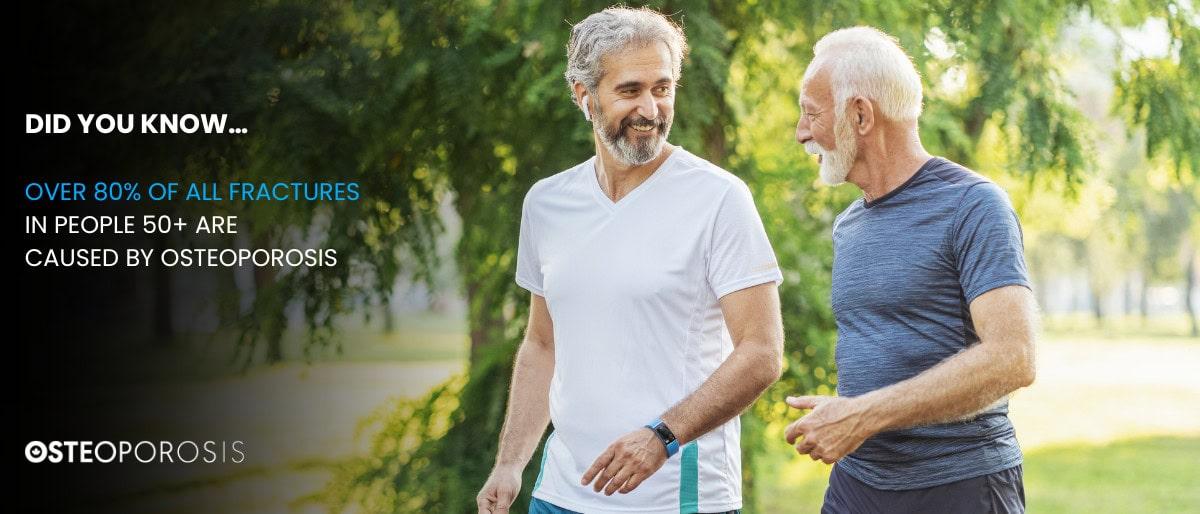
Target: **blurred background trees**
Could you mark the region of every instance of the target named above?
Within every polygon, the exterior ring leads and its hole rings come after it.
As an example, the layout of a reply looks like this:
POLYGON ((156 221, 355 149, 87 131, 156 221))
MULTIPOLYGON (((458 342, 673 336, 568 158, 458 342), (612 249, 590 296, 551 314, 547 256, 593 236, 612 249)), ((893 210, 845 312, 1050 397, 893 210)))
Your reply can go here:
MULTIPOLYGON (((189 100, 225 105, 250 136, 203 143, 182 156, 162 156, 161 167, 195 180, 360 181, 364 197, 360 202, 231 205, 251 229, 236 245, 265 246, 303 245, 338 249, 339 266, 219 277, 223 322, 237 327, 245 365, 283 359, 280 341, 290 318, 303 320, 311 352, 333 345, 338 317, 386 312, 398 279, 457 292, 466 300, 470 369, 423 398, 380 413, 369 457, 347 463, 321 497, 338 506, 360 501, 375 511, 473 513, 475 493, 492 465, 514 352, 521 336, 529 296, 512 281, 521 199, 533 182, 584 160, 593 153, 589 128, 571 102, 562 75, 570 24, 609 5, 598 1, 426 2, 371 0, 319 3, 288 0, 260 3, 208 2, 185 9, 152 5, 138 8, 155 28, 128 58, 128 69, 163 69, 163 77, 146 77, 121 91, 171 91, 163 103, 179 111, 189 100), (446 253, 437 243, 450 235, 453 246, 446 253), (451 283, 437 277, 449 265, 451 283)), ((832 218, 857 196, 851 188, 818 187, 815 163, 793 140, 799 82, 815 41, 833 28, 872 24, 897 37, 921 70, 927 94, 920 132, 928 149, 986 174, 1007 187, 1024 222, 1028 255, 1043 306, 1087 307, 1099 322, 1114 308, 1148 317, 1155 305, 1155 286, 1182 283, 1195 334, 1200 144, 1200 23, 1191 2, 989 1, 913 2, 649 2, 683 25, 693 50, 684 67, 671 140, 737 174, 750 184, 786 276, 782 296, 787 338, 785 378, 744 416, 745 477, 750 511, 763 453, 778 450, 787 393, 832 393, 835 327, 828 303, 832 218)), ((527 495, 537 470, 530 466, 524 483, 527 495)))

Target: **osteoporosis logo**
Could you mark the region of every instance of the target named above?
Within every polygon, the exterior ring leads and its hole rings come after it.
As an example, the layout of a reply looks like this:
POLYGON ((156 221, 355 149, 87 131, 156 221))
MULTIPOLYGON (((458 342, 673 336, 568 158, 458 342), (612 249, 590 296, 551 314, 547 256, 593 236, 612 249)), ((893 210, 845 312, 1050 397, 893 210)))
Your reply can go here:
POLYGON ((128 462, 149 463, 240 463, 245 460, 244 441, 209 441, 43 441, 30 441, 25 448, 26 459, 32 463, 124 463, 128 462))

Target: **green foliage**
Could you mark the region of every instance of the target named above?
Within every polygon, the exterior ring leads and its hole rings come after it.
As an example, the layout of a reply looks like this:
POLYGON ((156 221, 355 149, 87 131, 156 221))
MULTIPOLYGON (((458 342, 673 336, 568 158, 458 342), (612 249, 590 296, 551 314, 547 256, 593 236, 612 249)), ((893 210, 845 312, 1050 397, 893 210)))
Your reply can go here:
POLYGON ((1190 174, 1193 178, 1200 174, 1200 92, 1196 85, 1200 83, 1200 16, 1191 2, 1168 1, 1158 5, 1150 4, 1139 10, 1129 6, 1119 12, 1126 21, 1136 25, 1152 18, 1165 19, 1170 39, 1166 57, 1142 56, 1127 63, 1116 72, 1117 100, 1114 107, 1126 116, 1130 127, 1144 127, 1147 135, 1145 143, 1146 154, 1150 156, 1168 156, 1174 162, 1176 175, 1190 174))

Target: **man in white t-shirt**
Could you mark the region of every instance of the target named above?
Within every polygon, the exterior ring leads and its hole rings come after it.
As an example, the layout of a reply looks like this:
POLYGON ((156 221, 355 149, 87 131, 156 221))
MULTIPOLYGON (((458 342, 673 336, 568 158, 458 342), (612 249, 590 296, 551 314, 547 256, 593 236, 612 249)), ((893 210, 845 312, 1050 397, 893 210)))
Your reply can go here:
POLYGON ((516 282, 532 293, 528 329, 517 355, 506 418, 494 469, 477 498, 479 513, 507 513, 521 488, 521 476, 549 422, 553 421, 529 508, 529 513, 697 513, 738 512, 742 507, 739 414, 781 375, 783 335, 777 287, 783 278, 747 186, 735 176, 666 141, 672 123, 675 88, 687 46, 681 29, 664 16, 649 9, 609 8, 574 25, 568 49, 567 81, 594 133, 597 156, 534 184, 525 199, 520 230, 516 282))

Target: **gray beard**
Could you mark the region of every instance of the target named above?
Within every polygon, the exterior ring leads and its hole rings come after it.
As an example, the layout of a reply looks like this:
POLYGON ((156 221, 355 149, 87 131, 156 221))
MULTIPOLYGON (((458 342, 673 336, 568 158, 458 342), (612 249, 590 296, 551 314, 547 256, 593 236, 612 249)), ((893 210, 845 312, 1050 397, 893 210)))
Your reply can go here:
POLYGON ((837 149, 832 151, 825 149, 814 142, 813 144, 820 148, 822 156, 819 172, 821 180, 828 185, 833 186, 843 184, 857 156, 857 149, 854 137, 853 128, 845 116, 838 116, 835 120, 835 137, 837 149))
POLYGON ((647 164, 656 158, 661 152, 664 146, 671 127, 671 120, 655 121, 659 126, 658 136, 652 139, 642 138, 636 138, 642 143, 635 143, 631 141, 632 138, 621 136, 621 125, 611 132, 607 128, 609 124, 609 120, 600 109, 596 109, 597 114, 595 118, 598 130, 597 131, 600 141, 614 158, 626 165, 633 166, 647 164))

